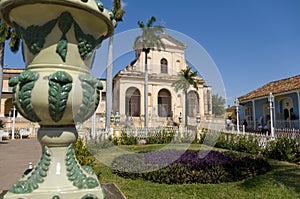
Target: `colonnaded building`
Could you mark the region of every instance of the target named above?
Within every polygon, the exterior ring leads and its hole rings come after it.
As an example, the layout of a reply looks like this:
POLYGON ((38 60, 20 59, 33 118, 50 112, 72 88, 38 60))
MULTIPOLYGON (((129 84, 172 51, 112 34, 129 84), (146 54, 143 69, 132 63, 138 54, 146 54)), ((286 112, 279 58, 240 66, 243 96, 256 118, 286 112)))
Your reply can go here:
MULTIPOLYGON (((179 115, 185 113, 185 97, 183 91, 175 92, 174 87, 172 87, 172 83, 178 80, 178 73, 188 65, 186 61, 184 52, 187 46, 167 34, 161 34, 161 39, 164 44, 165 48, 160 50, 152 49, 148 55, 148 102, 149 126, 157 126, 170 124, 170 121, 178 122, 179 115)), ((139 126, 143 124, 144 114, 144 90, 145 54, 138 49, 134 49, 136 53, 135 59, 127 66, 116 74, 113 80, 113 110, 110 110, 114 113, 119 112, 121 119, 121 123, 125 123, 129 122, 134 125, 139 126)), ((187 111, 189 119, 189 124, 195 123, 196 116, 199 114, 202 122, 210 122, 212 118, 212 106, 211 87, 206 85, 204 80, 201 76, 197 76, 195 80, 198 86, 198 91, 190 86, 188 93, 188 103, 187 111)), ((11 69, 5 68, 4 73, 3 86, 1 104, 1 115, 4 120, 12 116, 12 89, 8 87, 8 80, 12 77, 22 72, 22 69, 11 69)), ((104 89, 101 93, 101 101, 96 113, 98 123, 104 123, 105 119, 105 106, 106 100, 105 79, 100 79, 104 86, 104 89)), ((17 121, 23 120, 18 114, 17 121)))

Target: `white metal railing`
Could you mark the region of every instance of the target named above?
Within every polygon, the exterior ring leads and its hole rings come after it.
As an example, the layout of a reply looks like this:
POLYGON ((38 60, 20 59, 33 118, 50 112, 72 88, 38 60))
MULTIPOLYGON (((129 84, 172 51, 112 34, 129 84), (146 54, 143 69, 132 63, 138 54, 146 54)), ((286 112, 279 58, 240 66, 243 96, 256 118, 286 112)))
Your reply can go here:
POLYGON ((299 121, 297 120, 276 120, 275 125, 274 123, 275 128, 280 129, 284 129, 286 128, 291 129, 296 128, 294 129, 299 129, 300 125, 299 126, 299 121))
MULTIPOLYGON (((32 136, 36 136, 36 128, 27 128, 19 127, 15 127, 14 130, 14 138, 21 138, 19 139, 26 138, 32 136)), ((12 129, 10 127, 6 127, 0 130, 0 137, 6 137, 4 138, 9 139, 12 135, 12 129)))
POLYGON ((8 131, 4 131, 4 129, 1 129, 0 132, 0 141, 2 141, 3 137, 7 139, 9 139, 9 132, 8 131))
MULTIPOLYGON (((85 128, 88 133, 87 138, 90 139, 90 138, 94 139, 103 140, 107 139, 111 136, 113 136, 116 129, 119 133, 119 136, 121 136, 121 133, 125 133, 129 136, 133 136, 139 139, 144 139, 148 137, 155 136, 164 131, 169 131, 167 132, 174 131, 174 138, 182 138, 191 139, 195 137, 197 130, 196 126, 188 128, 184 128, 183 126, 175 127, 171 126, 149 127, 148 128, 142 127, 118 127, 114 127, 105 129, 104 127, 96 127, 95 132, 93 136, 90 128, 85 128)), ((204 127, 204 128, 208 129, 208 133, 212 134, 215 133, 224 133, 234 135, 239 135, 252 136, 257 138, 261 146, 265 146, 268 141, 276 138, 282 136, 286 136, 292 139, 300 136, 300 130, 295 128, 290 129, 288 128, 275 128, 274 132, 275 137, 272 139, 270 131, 266 130, 267 131, 246 131, 242 124, 238 132, 236 126, 232 126, 228 128, 224 125, 209 125, 204 127)), ((204 125, 199 125, 203 128, 204 125)))
POLYGON ((124 127, 117 128, 119 127, 107 128, 107 129, 99 127, 95 129, 95 135, 92 135, 92 133, 91 128, 85 128, 83 129, 87 132, 86 136, 88 140, 90 139, 103 140, 107 139, 111 136, 113 136, 115 131, 119 131, 119 136, 121 136, 121 133, 126 133, 128 137, 129 136, 133 136, 140 140, 140 139, 144 139, 148 137, 155 136, 159 135, 159 133, 168 132, 173 132, 174 134, 174 138, 183 138, 190 139, 195 138, 196 132, 197 132, 197 128, 196 127, 187 129, 188 128, 180 127, 169 127, 165 126, 167 127, 150 127, 146 128, 142 127, 130 127, 122 128, 124 127))
POLYGON ((300 136, 300 130, 298 129, 292 128, 294 129, 286 129, 288 128, 281 129, 277 129, 279 128, 275 129, 275 137, 284 136, 291 138, 292 138, 292 139, 300 136))
MULTIPOLYGON (((276 120, 274 123, 274 128, 277 129, 300 129, 300 124, 299 120, 276 120)), ((270 123, 268 124, 261 125, 260 122, 256 122, 255 126, 254 123, 254 121, 247 121, 247 128, 252 130, 253 131, 258 131, 262 129, 268 130, 269 127, 270 129, 270 123)), ((227 129, 228 131, 228 128, 227 129)))
MULTIPOLYGON (((254 133, 245 132, 244 134, 238 134, 247 138, 245 139, 253 139, 257 141, 259 146, 264 148, 265 147, 266 147, 269 141, 274 139, 272 137, 264 134, 260 134, 254 133)), ((236 133, 228 132, 223 132, 221 133, 225 134, 225 138, 227 142, 236 142, 237 140, 232 138, 237 135, 236 133)))
POLYGON ((129 136, 134 136, 141 139, 144 138, 151 137, 149 136, 154 136, 161 132, 166 131, 172 131, 176 132, 178 129, 178 127, 150 127, 146 128, 142 127, 131 127, 127 128, 121 128, 120 130, 125 133, 129 136))

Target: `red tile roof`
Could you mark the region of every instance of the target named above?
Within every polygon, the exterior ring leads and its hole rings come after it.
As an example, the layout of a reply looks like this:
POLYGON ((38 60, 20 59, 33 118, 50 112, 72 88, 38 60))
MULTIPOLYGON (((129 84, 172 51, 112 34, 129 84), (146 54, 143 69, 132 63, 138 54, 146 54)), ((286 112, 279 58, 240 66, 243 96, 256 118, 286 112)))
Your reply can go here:
POLYGON ((297 75, 292 77, 275 81, 268 83, 261 87, 242 96, 238 98, 241 103, 254 99, 262 97, 268 96, 271 91, 274 94, 278 94, 286 92, 295 90, 300 89, 300 75, 297 75))

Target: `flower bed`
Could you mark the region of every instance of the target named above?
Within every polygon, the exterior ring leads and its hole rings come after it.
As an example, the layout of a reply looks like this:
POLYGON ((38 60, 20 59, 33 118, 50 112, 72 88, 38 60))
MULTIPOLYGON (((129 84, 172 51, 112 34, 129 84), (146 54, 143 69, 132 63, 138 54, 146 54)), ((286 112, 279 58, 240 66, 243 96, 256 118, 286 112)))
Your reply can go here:
POLYGON ((266 160, 259 156, 245 155, 230 152, 206 151, 187 151, 185 152, 177 150, 161 150, 163 151, 148 152, 132 154, 128 154, 117 157, 113 162, 112 165, 113 172, 123 177, 134 179, 140 178, 160 183, 172 184, 195 183, 217 183, 237 181, 257 175, 266 173, 270 169, 270 165, 266 160))

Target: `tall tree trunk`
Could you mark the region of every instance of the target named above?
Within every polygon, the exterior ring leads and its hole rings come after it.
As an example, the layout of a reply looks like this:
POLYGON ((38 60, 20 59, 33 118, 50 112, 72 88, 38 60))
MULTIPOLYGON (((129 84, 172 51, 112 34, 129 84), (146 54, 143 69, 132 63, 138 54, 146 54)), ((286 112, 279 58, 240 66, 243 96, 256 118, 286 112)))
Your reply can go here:
POLYGON ((2 108, 1 105, 2 97, 3 81, 3 76, 4 60, 4 54, 5 46, 5 42, 1 43, 0 44, 0 111, 2 111, 1 108, 2 108))
POLYGON ((148 128, 148 70, 147 57, 148 53, 149 52, 145 51, 145 75, 144 92, 144 127, 148 128))
POLYGON ((113 37, 112 35, 109 39, 108 54, 107 66, 106 73, 106 128, 108 128, 110 124, 110 120, 112 108, 112 95, 113 95, 112 91, 113 67, 113 37))
POLYGON ((185 94, 185 107, 184 105, 185 109, 185 122, 184 120, 185 124, 185 127, 188 127, 188 93, 186 89, 185 94))

